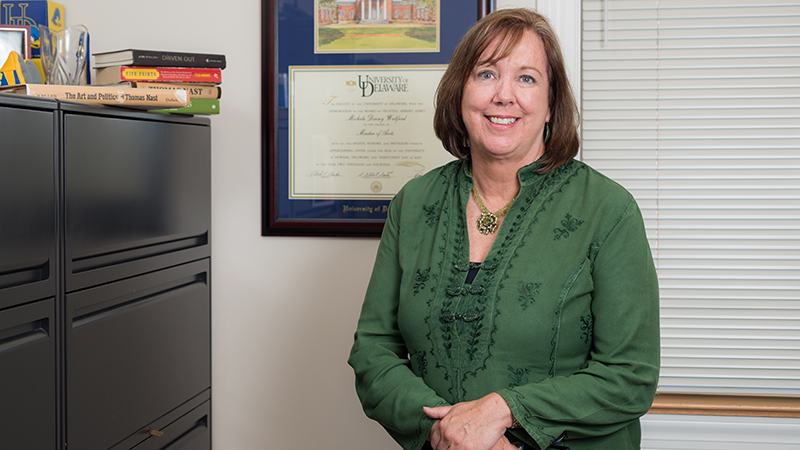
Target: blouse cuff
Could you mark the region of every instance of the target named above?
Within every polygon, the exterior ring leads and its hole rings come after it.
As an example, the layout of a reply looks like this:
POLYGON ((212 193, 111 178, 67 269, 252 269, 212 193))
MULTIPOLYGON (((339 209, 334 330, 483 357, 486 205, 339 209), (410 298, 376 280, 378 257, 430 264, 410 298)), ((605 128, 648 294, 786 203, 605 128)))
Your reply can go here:
POLYGON ((525 416, 526 412, 517 402, 514 397, 520 394, 510 389, 506 389, 496 392, 505 399, 516 421, 518 421, 522 428, 512 429, 511 433, 524 441, 534 440, 531 442, 525 442, 529 444, 535 443, 541 449, 546 449, 559 438, 557 434, 552 433, 562 433, 563 430, 558 431, 540 426, 533 426, 527 422, 525 416))

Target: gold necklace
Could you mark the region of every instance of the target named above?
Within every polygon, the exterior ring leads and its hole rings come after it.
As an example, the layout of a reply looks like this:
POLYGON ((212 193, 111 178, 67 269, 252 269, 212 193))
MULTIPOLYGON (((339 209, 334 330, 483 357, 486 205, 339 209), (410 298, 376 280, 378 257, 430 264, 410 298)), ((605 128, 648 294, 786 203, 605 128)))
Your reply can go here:
POLYGON ((477 228, 479 232, 485 235, 492 234, 496 231, 498 224, 498 219, 506 214, 508 210, 517 198, 517 195, 506 205, 495 213, 491 213, 484 205, 475 187, 473 186, 472 191, 475 197, 477 203, 482 213, 477 221, 477 228))

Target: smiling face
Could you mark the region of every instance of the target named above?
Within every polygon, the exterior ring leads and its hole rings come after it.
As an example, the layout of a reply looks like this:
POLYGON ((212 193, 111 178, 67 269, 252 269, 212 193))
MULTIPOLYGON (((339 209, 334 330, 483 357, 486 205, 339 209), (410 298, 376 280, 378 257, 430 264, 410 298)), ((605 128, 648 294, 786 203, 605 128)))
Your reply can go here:
POLYGON ((463 120, 469 134, 471 155, 474 160, 487 160, 494 159, 514 162, 519 167, 535 162, 544 152, 544 124, 551 119, 548 103, 549 91, 548 65, 542 40, 532 32, 526 31, 518 45, 509 56, 494 63, 486 62, 500 42, 494 41, 482 54, 478 64, 469 75, 463 90, 462 111, 463 120))

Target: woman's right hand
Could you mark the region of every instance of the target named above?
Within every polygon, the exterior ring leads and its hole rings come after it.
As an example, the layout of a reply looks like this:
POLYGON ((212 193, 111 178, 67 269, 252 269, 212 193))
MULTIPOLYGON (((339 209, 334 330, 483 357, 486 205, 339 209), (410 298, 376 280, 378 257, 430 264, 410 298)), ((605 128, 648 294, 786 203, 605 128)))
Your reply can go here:
POLYGON ((513 423, 513 415, 504 398, 496 393, 492 393, 474 401, 458 403, 454 405, 431 408, 424 407, 423 411, 428 417, 436 420, 430 431, 429 438, 434 450, 504 450, 512 447, 504 437, 505 430, 513 423), (498 447, 504 441, 508 446, 502 445, 498 447))
MULTIPOLYGON (((492 447, 488 450, 518 450, 518 447, 512 444, 506 437, 507 436, 502 436, 498 442, 492 447)), ((428 437, 428 441, 431 441, 431 434, 434 434, 434 432, 439 432, 438 427, 440 425, 440 421, 438 419, 434 424, 428 437)), ((433 450, 447 450, 447 448, 439 448, 431 443, 433 450)), ((442 441, 440 441, 440 445, 445 446, 443 445, 448 445, 442 441)))
MULTIPOLYGON (((507 437, 503 436, 495 445, 488 450, 519 450, 516 445, 512 444, 507 437)), ((431 447, 433 447, 433 450, 447 450, 447 448, 440 448, 436 446, 431 441, 431 447)), ((438 419, 431 429, 431 434, 435 433, 433 429, 438 427, 440 422, 438 419)), ((442 441, 439 442, 441 446, 448 445, 442 441)), ((429 433, 428 437, 428 441, 432 440, 429 433)))

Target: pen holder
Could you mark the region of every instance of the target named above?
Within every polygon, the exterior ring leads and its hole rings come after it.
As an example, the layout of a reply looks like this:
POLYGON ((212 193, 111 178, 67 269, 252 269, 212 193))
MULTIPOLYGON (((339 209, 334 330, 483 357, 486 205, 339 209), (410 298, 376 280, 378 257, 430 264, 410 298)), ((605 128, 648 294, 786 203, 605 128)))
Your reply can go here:
POLYGON ((40 25, 40 43, 42 67, 45 74, 45 84, 74 85, 85 84, 85 75, 88 64, 88 46, 89 36, 88 29, 82 25, 77 25, 58 31, 51 31, 48 27, 40 25))

